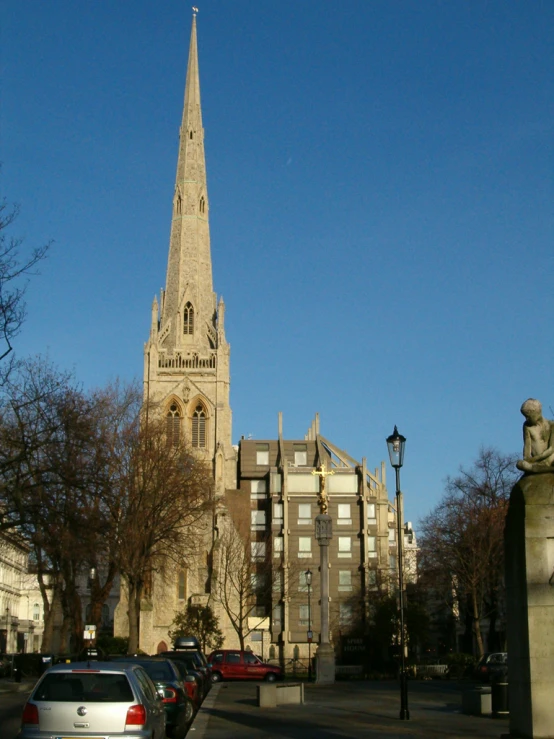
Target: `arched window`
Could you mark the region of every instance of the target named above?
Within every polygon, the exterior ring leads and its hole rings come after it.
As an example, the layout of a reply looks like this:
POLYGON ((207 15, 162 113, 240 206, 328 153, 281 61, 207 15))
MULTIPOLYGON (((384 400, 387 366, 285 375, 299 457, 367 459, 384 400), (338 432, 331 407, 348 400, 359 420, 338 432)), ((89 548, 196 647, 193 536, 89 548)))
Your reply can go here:
POLYGON ((183 333, 187 335, 192 335, 194 331, 194 309, 191 303, 187 302, 184 309, 183 316, 183 333))
POLYGON ((192 415, 192 447, 205 448, 206 446, 206 412, 204 406, 199 402, 192 415))
POLYGON ((200 198, 199 207, 200 213, 204 213, 205 211, 205 200, 203 196, 200 198))
POLYGON ((36 602, 33 607, 33 620, 35 621, 39 621, 40 619, 40 605, 36 602))
POLYGON ((175 446, 179 445, 180 435, 181 415, 178 407, 176 403, 172 403, 168 411, 166 418, 166 429, 168 445, 171 446, 175 446))

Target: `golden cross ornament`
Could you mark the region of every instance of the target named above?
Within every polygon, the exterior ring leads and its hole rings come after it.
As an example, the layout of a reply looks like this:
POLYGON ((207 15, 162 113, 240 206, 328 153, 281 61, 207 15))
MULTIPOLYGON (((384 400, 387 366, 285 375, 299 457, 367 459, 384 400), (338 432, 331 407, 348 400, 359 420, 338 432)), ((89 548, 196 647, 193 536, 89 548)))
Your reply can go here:
POLYGON ((318 494, 318 502, 321 514, 328 514, 328 501, 325 486, 325 479, 327 476, 335 474, 334 470, 327 471, 325 462, 322 462, 318 469, 312 470, 312 474, 320 476, 321 480, 320 490, 318 494))

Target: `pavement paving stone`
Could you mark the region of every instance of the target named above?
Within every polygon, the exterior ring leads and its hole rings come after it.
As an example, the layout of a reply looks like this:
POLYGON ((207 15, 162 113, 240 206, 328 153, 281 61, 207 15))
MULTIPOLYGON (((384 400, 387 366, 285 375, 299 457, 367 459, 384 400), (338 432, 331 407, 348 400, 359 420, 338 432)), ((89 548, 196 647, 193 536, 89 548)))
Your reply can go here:
POLYGON ((240 682, 215 685, 204 703, 188 733, 188 739, 349 739, 435 739, 498 738, 508 731, 508 719, 468 716, 461 713, 461 691, 470 687, 466 684, 414 682, 410 683, 409 697, 410 721, 399 721, 399 685, 393 682, 362 682, 340 683, 329 686, 310 684, 305 686, 305 703, 301 705, 286 705, 273 708, 258 708, 256 684, 240 682))

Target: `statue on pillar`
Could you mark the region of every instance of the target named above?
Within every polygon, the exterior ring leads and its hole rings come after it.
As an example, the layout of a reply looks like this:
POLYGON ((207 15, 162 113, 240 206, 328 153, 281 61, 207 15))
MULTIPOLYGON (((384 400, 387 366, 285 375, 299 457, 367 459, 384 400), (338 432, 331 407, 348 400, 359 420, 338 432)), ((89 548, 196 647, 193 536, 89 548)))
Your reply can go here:
POLYGON ((320 476, 321 481, 318 496, 318 506, 319 504, 321 514, 328 514, 328 499, 326 491, 326 486, 325 484, 327 476, 335 474, 333 470, 326 471, 326 467, 325 462, 322 462, 320 466, 316 470, 312 470, 312 474, 320 476))
POLYGON ((541 404, 538 400, 530 398, 524 402, 520 409, 525 419, 523 426, 523 438, 524 442, 523 453, 523 459, 516 462, 516 467, 527 474, 554 473, 554 422, 543 418, 541 404))

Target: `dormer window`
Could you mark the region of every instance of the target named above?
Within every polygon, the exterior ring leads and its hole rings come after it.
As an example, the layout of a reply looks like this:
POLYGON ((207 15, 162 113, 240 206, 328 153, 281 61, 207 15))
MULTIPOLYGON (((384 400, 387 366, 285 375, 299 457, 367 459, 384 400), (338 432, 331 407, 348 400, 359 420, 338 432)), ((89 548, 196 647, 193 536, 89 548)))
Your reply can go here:
POLYGON ((194 332, 194 309, 191 303, 187 302, 184 309, 183 316, 183 333, 187 335, 192 335, 194 332))
POLYGON ((207 435, 206 432, 206 411, 202 403, 198 403, 192 415, 192 446, 198 448, 205 448, 207 435))
POLYGON ((179 408, 176 403, 172 403, 166 416, 166 429, 168 446, 178 446, 180 440, 180 436, 181 414, 179 408))

